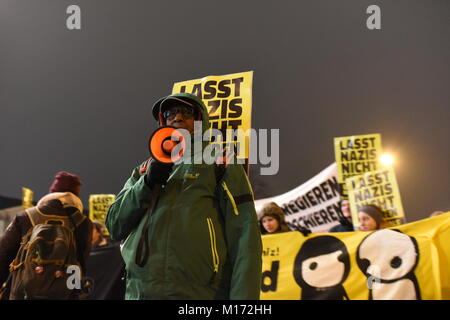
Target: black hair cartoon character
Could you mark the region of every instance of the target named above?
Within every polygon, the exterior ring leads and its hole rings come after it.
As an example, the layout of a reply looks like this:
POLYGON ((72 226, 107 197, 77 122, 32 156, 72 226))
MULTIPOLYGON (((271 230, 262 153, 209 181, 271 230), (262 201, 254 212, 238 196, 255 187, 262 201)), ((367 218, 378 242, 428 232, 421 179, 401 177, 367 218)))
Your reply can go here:
POLYGON ((297 283, 302 289, 301 300, 338 300, 349 299, 342 284, 346 279, 350 270, 350 262, 349 255, 344 243, 336 237, 330 236, 319 236, 306 241, 301 248, 295 259, 294 270, 294 277, 297 283))
POLYGON ((421 296, 418 282, 414 274, 414 272, 419 260, 419 254, 418 245, 416 239, 405 234, 398 230, 390 229, 382 229, 374 232, 365 237, 358 247, 357 252, 357 263, 359 267, 368 279, 367 283, 369 288, 369 300, 421 300, 421 296))

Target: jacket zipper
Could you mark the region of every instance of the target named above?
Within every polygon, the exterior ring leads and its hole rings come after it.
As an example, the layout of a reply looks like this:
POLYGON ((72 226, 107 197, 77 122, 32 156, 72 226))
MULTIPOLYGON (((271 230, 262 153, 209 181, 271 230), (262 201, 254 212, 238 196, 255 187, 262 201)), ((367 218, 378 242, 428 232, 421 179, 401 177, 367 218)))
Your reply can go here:
POLYGON ((215 274, 218 273, 219 267, 219 261, 220 263, 219 256, 217 251, 217 247, 216 238, 214 226, 211 218, 207 218, 207 222, 209 231, 211 245, 211 249, 213 261, 214 271, 215 274))
POLYGON ((223 180, 222 185, 233 207, 234 213, 236 215, 240 214, 239 213, 233 196, 232 195, 225 182, 223 180))

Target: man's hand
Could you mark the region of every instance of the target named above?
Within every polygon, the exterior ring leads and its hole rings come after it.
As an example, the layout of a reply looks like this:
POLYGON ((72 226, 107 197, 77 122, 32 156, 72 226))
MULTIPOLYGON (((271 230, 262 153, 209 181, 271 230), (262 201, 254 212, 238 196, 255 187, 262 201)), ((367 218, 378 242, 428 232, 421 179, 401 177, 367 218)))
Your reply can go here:
POLYGON ((150 165, 144 178, 147 185, 151 188, 156 184, 163 185, 166 183, 172 170, 173 164, 173 163, 166 164, 158 161, 151 161, 150 165))

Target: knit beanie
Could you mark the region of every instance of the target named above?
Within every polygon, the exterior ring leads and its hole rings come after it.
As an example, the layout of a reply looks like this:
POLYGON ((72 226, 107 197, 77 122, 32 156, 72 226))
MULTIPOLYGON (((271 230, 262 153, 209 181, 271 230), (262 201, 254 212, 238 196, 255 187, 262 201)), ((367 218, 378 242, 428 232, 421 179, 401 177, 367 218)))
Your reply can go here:
POLYGON ((377 228, 379 228, 381 224, 384 220, 383 218, 383 214, 382 210, 378 207, 374 205, 363 205, 359 210, 359 212, 363 212, 370 216, 370 217, 374 219, 377 224, 377 228))
POLYGON ((283 209, 273 202, 272 202, 265 204, 260 211, 258 215, 260 224, 261 232, 263 234, 267 233, 262 223, 262 219, 267 216, 270 216, 274 218, 278 221, 279 225, 279 231, 284 232, 288 231, 289 229, 286 224, 285 219, 285 215, 283 209))
POLYGON ((58 172, 55 176, 55 179, 52 184, 49 190, 50 193, 59 192, 71 192, 77 196, 79 197, 80 195, 80 187, 82 183, 78 176, 75 175, 64 171, 60 171, 62 172, 58 172))

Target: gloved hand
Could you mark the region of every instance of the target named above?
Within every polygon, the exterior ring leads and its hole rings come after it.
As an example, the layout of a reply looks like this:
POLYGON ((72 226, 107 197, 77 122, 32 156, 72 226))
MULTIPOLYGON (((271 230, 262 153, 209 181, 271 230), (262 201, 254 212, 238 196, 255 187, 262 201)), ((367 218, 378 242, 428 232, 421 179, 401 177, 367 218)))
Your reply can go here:
POLYGON ((173 164, 173 163, 168 164, 159 162, 160 161, 151 161, 150 165, 144 178, 146 184, 151 188, 156 184, 164 185, 167 181, 169 177, 172 170, 173 164))

